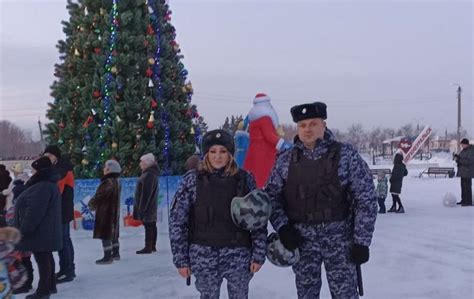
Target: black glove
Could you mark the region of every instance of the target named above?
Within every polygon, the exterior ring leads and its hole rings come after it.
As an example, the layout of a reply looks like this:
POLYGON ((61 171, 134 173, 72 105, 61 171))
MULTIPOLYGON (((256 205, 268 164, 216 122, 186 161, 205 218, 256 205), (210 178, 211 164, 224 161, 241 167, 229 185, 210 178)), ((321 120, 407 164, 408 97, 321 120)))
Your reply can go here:
POLYGON ((359 265, 365 263, 369 260, 369 247, 363 245, 355 244, 354 243, 351 254, 351 259, 354 263, 359 265))
POLYGON ((303 239, 299 234, 292 226, 287 224, 288 225, 284 225, 278 230, 278 234, 281 242, 285 248, 291 251, 294 250, 300 246, 302 245, 303 239))

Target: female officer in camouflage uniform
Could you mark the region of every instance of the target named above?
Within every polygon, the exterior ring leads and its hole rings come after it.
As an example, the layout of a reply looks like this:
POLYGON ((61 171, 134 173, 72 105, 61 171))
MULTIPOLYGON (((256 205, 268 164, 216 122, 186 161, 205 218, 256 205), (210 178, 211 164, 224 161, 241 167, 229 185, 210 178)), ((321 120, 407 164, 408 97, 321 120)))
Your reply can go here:
POLYGON ((209 132, 204 136, 202 145, 204 156, 202 164, 197 170, 191 170, 186 173, 176 193, 171 209, 169 222, 170 234, 170 240, 173 256, 173 261, 180 275, 185 278, 189 277, 192 273, 196 278, 196 288, 201 294, 201 298, 219 298, 221 282, 226 278, 229 298, 247 298, 250 280, 255 272, 259 270, 265 259, 267 228, 251 231, 247 231, 239 228, 232 222, 230 208, 231 200, 237 196, 243 196, 257 187, 253 176, 238 167, 233 157, 235 148, 232 136, 223 130, 215 130, 209 132))

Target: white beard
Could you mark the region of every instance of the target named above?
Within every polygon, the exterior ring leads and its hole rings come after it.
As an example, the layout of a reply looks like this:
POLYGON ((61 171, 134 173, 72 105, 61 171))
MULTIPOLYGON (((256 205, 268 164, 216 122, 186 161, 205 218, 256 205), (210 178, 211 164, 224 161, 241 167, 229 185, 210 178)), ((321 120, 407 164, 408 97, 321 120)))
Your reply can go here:
POLYGON ((249 120, 251 122, 255 120, 259 119, 265 116, 271 117, 274 127, 278 129, 279 123, 279 122, 277 114, 270 102, 264 102, 262 103, 258 103, 253 106, 250 110, 248 114, 249 120))

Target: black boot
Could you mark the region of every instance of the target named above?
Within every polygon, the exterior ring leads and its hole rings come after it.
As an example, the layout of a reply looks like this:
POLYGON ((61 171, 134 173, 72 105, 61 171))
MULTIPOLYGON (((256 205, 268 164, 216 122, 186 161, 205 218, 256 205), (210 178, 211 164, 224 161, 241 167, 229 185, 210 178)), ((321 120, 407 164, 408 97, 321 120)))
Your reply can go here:
POLYGON ((156 224, 153 229, 152 240, 152 251, 155 252, 157 251, 156 247, 157 239, 157 229, 156 224))
POLYGON ((27 279, 23 285, 23 286, 17 289, 13 290, 13 294, 20 294, 29 292, 32 288, 33 278, 34 280, 33 273, 33 268, 31 260, 31 257, 23 257, 21 262, 24 267, 26 271, 27 279))
POLYGON ((153 252, 153 247, 151 243, 152 242, 146 242, 145 247, 143 249, 136 251, 136 254, 149 254, 153 252))
POLYGON ((392 205, 392 206, 387 212, 391 213, 392 212, 396 212, 397 208, 396 210, 396 205, 392 205))
POLYGON ((27 285, 26 282, 23 286, 12 291, 14 292, 11 293, 16 294, 28 293, 32 288, 32 285, 31 284, 27 285))
POLYGON ((117 260, 117 261, 121 259, 119 252, 119 246, 115 246, 114 248, 113 246, 112 254, 112 258, 113 260, 117 260))
MULTIPOLYGON (((152 222, 144 222, 145 234, 145 246, 143 249, 136 251, 136 254, 149 254, 153 252, 154 233, 153 229, 154 223, 152 222)), ((155 224, 155 229, 156 227, 156 222, 155 224)))
POLYGON ((50 299, 50 295, 49 294, 47 295, 40 295, 35 292, 35 293, 29 295, 24 298, 27 299, 50 299))
POLYGON ((104 257, 102 259, 96 260, 96 262, 95 263, 99 265, 111 264, 113 262, 112 255, 112 250, 108 249, 110 250, 104 250, 104 257))

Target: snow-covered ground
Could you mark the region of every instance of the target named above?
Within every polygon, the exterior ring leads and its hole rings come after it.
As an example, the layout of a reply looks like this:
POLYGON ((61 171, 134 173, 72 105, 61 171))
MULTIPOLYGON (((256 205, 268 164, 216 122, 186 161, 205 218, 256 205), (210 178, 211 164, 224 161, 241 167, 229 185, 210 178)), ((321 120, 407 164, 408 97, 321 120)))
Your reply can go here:
MULTIPOLYGON (((410 176, 404 182, 402 198, 407 214, 384 214, 377 217, 376 230, 372 244, 370 261, 362 267, 365 291, 365 298, 428 298, 432 299, 437 298, 474 298, 474 207, 463 207, 447 208, 442 205, 442 195, 452 191, 459 199, 460 187, 459 179, 429 178, 420 179, 410 176)), ((100 241, 91 239, 91 232, 83 231, 73 231, 73 237, 76 253, 77 278, 73 282, 58 285, 58 294, 52 298, 194 298, 199 296, 193 285, 187 288, 184 280, 179 277, 172 263, 166 225, 162 224, 160 228, 157 253, 149 255, 136 255, 134 251, 142 247, 144 238, 143 228, 123 228, 120 241, 122 260, 106 266, 95 265, 94 261, 102 256, 100 241)), ((290 268, 278 268, 267 262, 259 273, 252 279, 250 287, 250 298, 296 298, 296 290, 294 284, 294 276, 290 268)), ((324 278, 321 298, 330 298, 327 283, 324 278)), ((221 294, 223 298, 228 298, 224 282, 221 294)), ((392 199, 387 199, 389 206, 392 199)))

